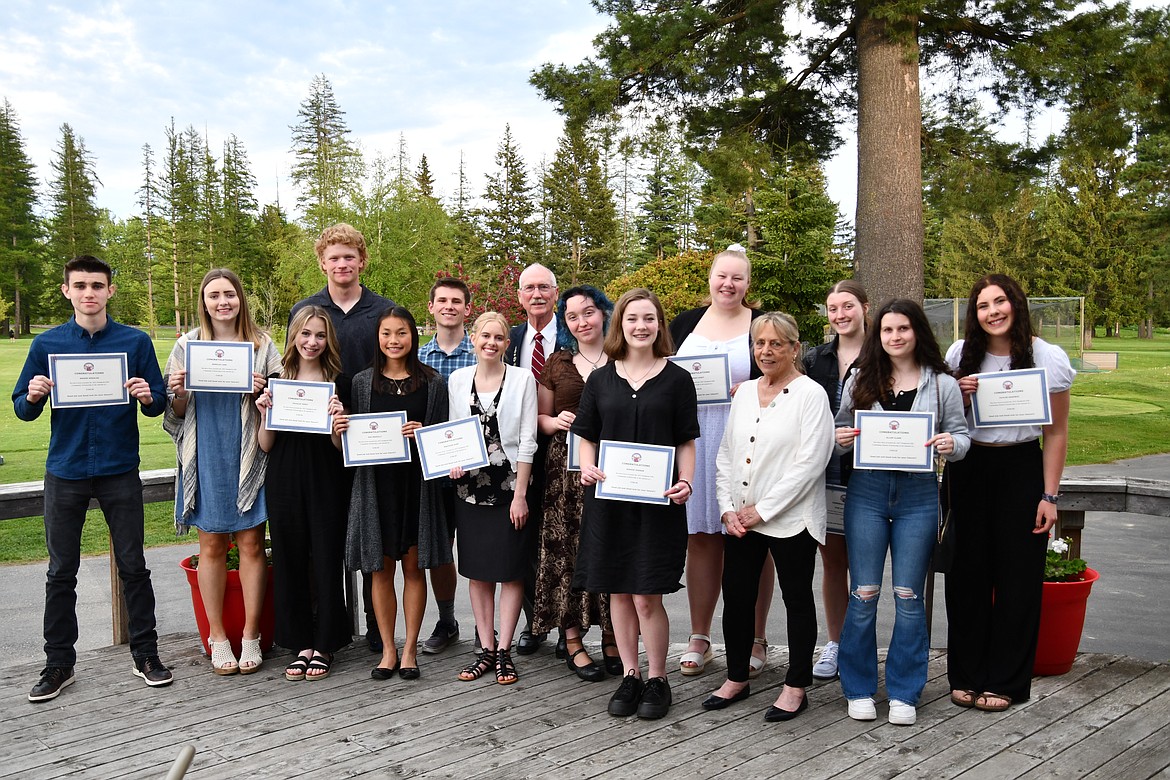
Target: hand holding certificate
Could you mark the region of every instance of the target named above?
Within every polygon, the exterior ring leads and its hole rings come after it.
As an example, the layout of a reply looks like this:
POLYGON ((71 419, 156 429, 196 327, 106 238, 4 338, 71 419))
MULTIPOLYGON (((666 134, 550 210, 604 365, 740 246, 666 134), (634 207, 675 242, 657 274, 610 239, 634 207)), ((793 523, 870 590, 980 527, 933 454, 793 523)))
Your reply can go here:
POLYGON ((595 497, 599 499, 618 500, 661 505, 669 504, 672 500, 665 495, 672 487, 675 451, 674 447, 602 440, 598 446, 597 467, 604 475, 604 479, 596 482, 595 497))
POLYGON ((407 462, 411 460, 410 449, 402 429, 408 424, 405 411, 373 413, 351 415, 336 426, 341 435, 344 465, 348 467, 407 462))
POLYGON ((250 393, 254 392, 253 362, 255 346, 249 342, 206 341, 187 341, 185 351, 185 370, 184 389, 188 391, 250 393))
POLYGON ((881 470, 920 471, 932 472, 934 461, 934 412, 894 412, 857 410, 855 414, 854 468, 881 470))
POLYGON ((86 407, 120 405, 129 402, 127 355, 123 353, 93 353, 89 354, 49 354, 49 376, 51 383, 50 400, 54 408, 86 407))
POLYGON ((976 391, 972 398, 971 406, 975 427, 987 427, 1025 425, 1048 425, 1052 423, 1052 415, 1048 387, 1047 371, 1043 367, 973 375, 978 379, 976 391))
POLYGON ((727 353, 695 356, 675 356, 666 358, 682 367, 690 374, 695 386, 698 403, 702 405, 723 404, 730 404, 732 399, 729 359, 727 353))
POLYGON ((267 386, 267 394, 271 401, 266 410, 265 425, 268 430, 275 430, 327 434, 331 432, 332 420, 329 410, 330 401, 335 391, 334 383, 271 379, 267 386))
POLYGON ((449 422, 417 428, 413 433, 419 452, 423 478, 429 480, 449 475, 453 468, 469 470, 489 465, 484 439, 483 428, 477 415, 449 422))

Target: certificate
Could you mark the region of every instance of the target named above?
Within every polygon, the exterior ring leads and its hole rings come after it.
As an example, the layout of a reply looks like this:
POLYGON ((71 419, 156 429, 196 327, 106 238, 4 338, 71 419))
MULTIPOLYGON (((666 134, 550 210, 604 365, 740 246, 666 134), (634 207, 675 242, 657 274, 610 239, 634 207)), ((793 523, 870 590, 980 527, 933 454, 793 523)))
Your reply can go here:
POLYGON ((329 402, 335 391, 334 383, 271 379, 267 386, 271 394, 272 406, 267 409, 266 426, 268 430, 330 434, 332 430, 332 417, 328 411, 329 402))
POLYGON ((926 443, 934 434, 934 412, 909 412, 855 411, 855 427, 860 431, 854 443, 853 467, 874 470, 933 471, 934 447, 927 447, 926 443))
POLYGON ((407 414, 403 411, 350 415, 348 428, 342 435, 343 462, 346 467, 407 462, 411 460, 410 449, 401 427, 407 422, 407 414))
POLYGON ((130 399, 129 391, 125 386, 128 380, 128 361, 126 353, 93 353, 89 354, 49 354, 49 379, 54 383, 49 395, 53 409, 120 405, 128 403, 130 399))
POLYGON ((452 468, 460 467, 467 471, 489 465, 482 425, 477 415, 457 420, 415 429, 415 440, 419 453, 423 478, 429 480, 447 476, 452 468))
POLYGON ((731 404, 731 381, 728 354, 715 354, 713 355, 687 356, 675 356, 667 358, 688 371, 694 383, 699 404, 731 404))
POLYGON ((1025 425, 1049 425, 1052 421, 1046 368, 1033 368, 991 373, 977 374, 978 382, 977 390, 972 399, 972 409, 975 427, 987 427, 1025 425))
POLYGON ((595 498, 664 505, 671 502, 664 494, 672 485, 675 452, 674 447, 603 440, 599 443, 598 458, 598 468, 607 475, 605 479, 596 483, 595 498))
POLYGON ((566 471, 580 471, 580 437, 570 431, 567 434, 567 448, 566 471))
POLYGON ((826 502, 827 532, 839 535, 844 535, 844 506, 846 498, 846 488, 838 485, 826 484, 826 502))
POLYGON ((189 391, 248 393, 253 393, 253 363, 254 345, 248 342, 202 341, 187 341, 185 356, 186 377, 184 388, 189 391))

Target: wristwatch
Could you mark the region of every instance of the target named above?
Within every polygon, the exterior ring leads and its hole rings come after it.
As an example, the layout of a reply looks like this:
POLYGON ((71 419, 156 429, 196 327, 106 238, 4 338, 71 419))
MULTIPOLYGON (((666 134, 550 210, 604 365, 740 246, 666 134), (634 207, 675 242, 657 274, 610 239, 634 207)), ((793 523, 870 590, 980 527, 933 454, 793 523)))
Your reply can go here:
POLYGON ((1042 500, 1050 503, 1055 505, 1057 504, 1061 494, 1057 493, 1057 494, 1042 493, 1042 500))

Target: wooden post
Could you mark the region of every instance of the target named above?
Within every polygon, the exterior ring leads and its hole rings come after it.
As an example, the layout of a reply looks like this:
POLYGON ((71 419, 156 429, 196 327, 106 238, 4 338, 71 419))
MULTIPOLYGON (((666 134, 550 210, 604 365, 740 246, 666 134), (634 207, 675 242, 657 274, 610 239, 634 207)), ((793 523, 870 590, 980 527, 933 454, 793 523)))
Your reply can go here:
POLYGON ((130 640, 128 625, 128 612, 126 607, 124 591, 114 553, 113 541, 111 536, 109 557, 110 563, 112 626, 112 644, 117 645, 128 644, 130 640))

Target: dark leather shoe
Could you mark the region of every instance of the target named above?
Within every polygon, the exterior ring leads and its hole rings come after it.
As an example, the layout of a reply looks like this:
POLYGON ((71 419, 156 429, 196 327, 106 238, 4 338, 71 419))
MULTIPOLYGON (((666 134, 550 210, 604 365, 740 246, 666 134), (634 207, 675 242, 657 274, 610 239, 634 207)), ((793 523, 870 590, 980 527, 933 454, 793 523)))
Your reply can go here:
POLYGON ((567 646, 567 640, 562 634, 558 639, 558 640, 555 646, 555 654, 557 659, 563 660, 569 657, 567 646))
POLYGON ((610 699, 607 710, 610 715, 620 717, 632 716, 637 712, 643 688, 643 681, 632 672, 624 677, 617 690, 610 699))
POLYGON ((671 690, 665 677, 653 677, 648 680, 643 688, 636 714, 639 719, 653 720, 662 718, 668 713, 672 702, 671 690))
POLYGON ((526 629, 521 633, 517 642, 516 651, 518 655, 530 655, 536 653, 539 648, 547 637, 547 634, 534 634, 530 630, 526 629))
POLYGON ((75 679, 72 667, 57 667, 49 666, 42 670, 39 681, 34 685, 27 697, 29 702, 37 702, 50 700, 56 698, 62 689, 72 684, 75 679))
POLYGON ((580 654, 587 652, 583 647, 575 651, 567 658, 566 663, 569 669, 573 671, 581 680, 591 682, 596 682, 606 679, 606 671, 592 661, 584 666, 577 666, 574 659, 580 654))
POLYGON ((391 680, 397 672, 399 668, 397 664, 393 667, 375 667, 371 672, 372 679, 379 680, 391 680))
POLYGON ((770 722, 781 722, 793 719, 808 708, 808 700, 807 693, 795 711, 784 710, 773 705, 769 708, 764 717, 765 721, 770 722))
POLYGON ((398 671, 399 677, 404 680, 419 680, 421 675, 419 667, 415 666, 411 667, 402 666, 398 671))
POLYGON ((718 710, 723 709, 732 704, 745 700, 750 694, 750 685, 745 685, 739 692, 728 698, 721 697, 714 694, 709 695, 701 704, 703 710, 718 710))

